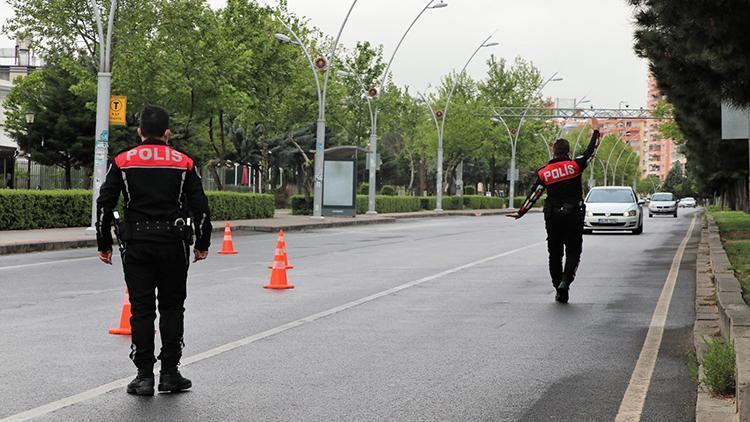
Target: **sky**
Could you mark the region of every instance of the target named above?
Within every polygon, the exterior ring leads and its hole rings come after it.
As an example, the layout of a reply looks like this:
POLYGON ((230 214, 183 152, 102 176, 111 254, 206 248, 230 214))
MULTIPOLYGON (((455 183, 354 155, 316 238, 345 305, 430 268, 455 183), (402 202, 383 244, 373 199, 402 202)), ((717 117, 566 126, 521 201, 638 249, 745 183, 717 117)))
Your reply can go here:
MULTIPOLYGON (((397 84, 410 86, 413 90, 422 91, 439 84, 441 77, 452 70, 458 71, 482 40, 494 32, 492 40, 501 43, 496 47, 482 49, 466 70, 475 79, 482 79, 486 71, 486 61, 491 53, 512 62, 518 55, 532 61, 547 78, 557 71, 564 80, 550 83, 542 92, 546 97, 567 99, 587 97, 596 108, 617 108, 622 101, 632 108, 646 107, 648 62, 637 57, 633 50, 632 10, 624 0, 446 0, 448 7, 426 11, 406 38, 392 65, 393 78, 397 84)), ((384 45, 385 56, 390 57, 400 37, 428 0, 358 0, 342 35, 343 45, 352 46, 362 40, 384 45)), ((288 0, 289 9, 326 33, 335 36, 350 5, 351 0, 288 0)), ((12 11, 5 0, 0 0, 0 21, 4 22, 12 17, 12 11)), ((5 35, 0 35, 0 48, 15 46, 14 42, 5 35)), ((213 8, 223 7, 225 0, 208 0, 213 8)), ((258 0, 265 4, 275 4, 275 0, 258 0)))

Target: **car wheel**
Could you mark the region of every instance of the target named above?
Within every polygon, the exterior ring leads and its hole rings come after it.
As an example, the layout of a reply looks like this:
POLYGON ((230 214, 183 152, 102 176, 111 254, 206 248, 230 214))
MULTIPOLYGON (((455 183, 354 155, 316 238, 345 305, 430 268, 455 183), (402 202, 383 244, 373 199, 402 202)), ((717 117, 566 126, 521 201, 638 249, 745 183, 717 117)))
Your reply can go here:
POLYGON ((653 214, 649 213, 649 218, 653 218, 653 214))
POLYGON ((643 223, 641 222, 637 228, 632 231, 632 234, 637 235, 641 234, 643 231, 643 223))
POLYGON ((678 213, 676 211, 673 215, 673 218, 677 218, 678 217, 678 213))

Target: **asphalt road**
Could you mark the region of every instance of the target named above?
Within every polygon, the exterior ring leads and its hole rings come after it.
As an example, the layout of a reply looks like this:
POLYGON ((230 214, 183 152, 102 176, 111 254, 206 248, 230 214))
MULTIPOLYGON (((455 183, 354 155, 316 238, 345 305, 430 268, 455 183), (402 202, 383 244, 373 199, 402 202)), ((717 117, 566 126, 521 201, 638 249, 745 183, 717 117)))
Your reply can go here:
MULTIPOLYGON (((108 335, 107 329, 117 324, 124 291, 119 258, 111 268, 96 261, 93 248, 0 257, 0 419, 31 410, 41 420, 93 421, 170 420, 509 420, 613 421, 627 387, 673 259, 695 212, 690 210, 676 218, 646 218, 644 234, 596 234, 585 237, 583 260, 568 305, 556 304, 547 272, 542 215, 533 213, 518 221, 502 217, 458 217, 414 220, 392 224, 287 234, 293 290, 269 291, 260 287, 267 282, 276 239, 270 234, 234 234, 238 256, 219 256, 213 251, 208 261, 193 265, 189 279, 183 373, 194 381, 192 392, 143 398, 128 396, 120 385, 135 372, 129 357, 129 337, 108 335)), ((668 315, 662 343, 643 410, 642 421, 693 420, 695 394, 686 365, 692 339, 696 252, 700 224, 696 224, 684 255, 668 315)))

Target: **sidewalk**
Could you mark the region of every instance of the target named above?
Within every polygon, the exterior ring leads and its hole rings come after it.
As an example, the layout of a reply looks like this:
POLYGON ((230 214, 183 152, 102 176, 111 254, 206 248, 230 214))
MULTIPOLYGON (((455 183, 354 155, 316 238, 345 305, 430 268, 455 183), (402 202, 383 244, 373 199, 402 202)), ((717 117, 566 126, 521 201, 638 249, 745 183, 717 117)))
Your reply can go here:
MULTIPOLYGON (((479 216, 508 214, 513 211, 509 209, 487 209, 483 210, 470 210, 444 211, 441 215, 431 211, 425 211, 404 213, 382 214, 373 216, 359 215, 355 218, 327 217, 323 219, 313 219, 308 216, 301 216, 291 215, 290 210, 277 210, 273 218, 265 219, 236 220, 228 221, 233 231, 275 232, 279 230, 292 231, 318 229, 358 225, 392 223, 399 219, 439 217, 448 216, 479 216)), ((84 227, 72 228, 5 231, 0 231, 0 255, 8 254, 55 250, 96 246, 96 241, 93 234, 87 234, 84 227)), ((214 232, 223 232, 226 221, 214 221, 214 232)))

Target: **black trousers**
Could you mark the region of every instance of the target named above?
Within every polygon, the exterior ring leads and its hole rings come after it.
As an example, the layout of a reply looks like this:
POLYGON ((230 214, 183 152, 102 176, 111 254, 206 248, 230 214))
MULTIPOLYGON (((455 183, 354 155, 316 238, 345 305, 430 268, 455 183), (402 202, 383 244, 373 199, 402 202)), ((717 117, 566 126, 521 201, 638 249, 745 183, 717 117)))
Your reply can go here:
POLYGON ((552 210, 545 210, 545 225, 547 233, 547 241, 549 257, 549 270, 553 285, 557 287, 564 280, 569 285, 574 281, 577 269, 579 265, 582 251, 583 235, 583 222, 585 211, 581 209, 571 213, 556 213, 552 210))
POLYGON ((184 304, 186 297, 186 285, 189 262, 189 245, 183 241, 176 241, 169 243, 134 241, 127 242, 123 258, 123 263, 125 279, 129 292, 131 307, 132 344, 130 357, 138 368, 144 370, 152 370, 156 360, 154 356, 154 325, 158 299, 159 321, 159 329, 162 345, 159 358, 162 362, 162 370, 176 368, 182 355, 184 324, 184 304))

